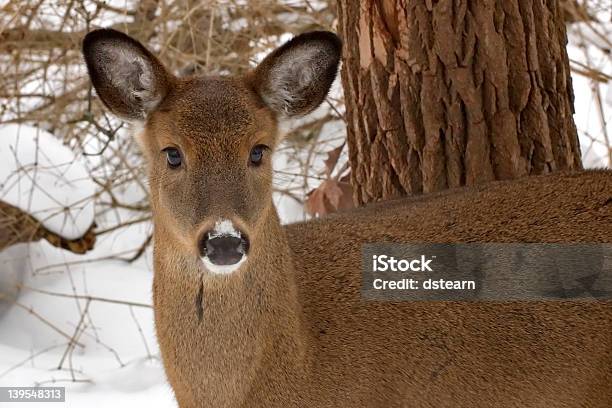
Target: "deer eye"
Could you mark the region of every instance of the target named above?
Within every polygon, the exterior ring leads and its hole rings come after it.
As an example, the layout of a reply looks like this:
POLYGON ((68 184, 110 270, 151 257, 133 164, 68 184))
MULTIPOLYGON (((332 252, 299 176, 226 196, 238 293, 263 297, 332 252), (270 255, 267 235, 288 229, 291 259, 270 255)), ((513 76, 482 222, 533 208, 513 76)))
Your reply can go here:
POLYGON ((167 162, 169 167, 173 169, 179 168, 182 163, 182 159, 180 151, 176 148, 172 147, 169 147, 162 150, 166 153, 167 162))
POLYGON ((250 156, 250 161, 251 165, 255 166, 259 166, 261 163, 263 159, 264 153, 268 148, 267 146, 263 145, 260 144, 255 146, 251 149, 250 156))

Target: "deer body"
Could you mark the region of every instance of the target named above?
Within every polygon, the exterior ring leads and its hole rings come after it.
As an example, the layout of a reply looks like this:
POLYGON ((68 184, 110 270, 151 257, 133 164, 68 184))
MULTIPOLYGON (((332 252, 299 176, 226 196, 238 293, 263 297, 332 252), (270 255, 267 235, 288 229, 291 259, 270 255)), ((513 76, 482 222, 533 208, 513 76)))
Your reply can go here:
POLYGON ((161 234, 156 241, 155 311, 166 368, 181 406, 290 407, 610 407, 612 396, 612 303, 592 301, 518 302, 371 302, 361 298, 361 244, 369 242, 395 241, 444 242, 610 242, 612 226, 612 173, 605 171, 538 177, 386 203, 319 220, 282 227, 271 213, 270 240, 276 254, 261 258, 255 253, 245 273, 203 282, 202 319, 198 321, 194 302, 200 283, 198 277, 180 279, 180 272, 169 278, 166 271, 173 269, 160 260, 173 257, 161 234))
POLYGON ((374 242, 612 242, 612 174, 606 170, 535 177, 395 201, 283 228, 272 203, 271 163, 266 153, 278 143, 277 126, 279 118, 307 113, 322 101, 334 77, 341 46, 333 34, 316 32, 299 36, 270 54, 252 73, 240 78, 175 78, 138 42, 114 30, 98 30, 85 37, 84 52, 92 82, 105 105, 120 117, 144 125, 139 139, 148 164, 154 224, 154 306, 156 327, 165 370, 181 408, 216 407, 612 407, 612 304, 608 302, 372 302, 361 298, 361 245, 374 242))

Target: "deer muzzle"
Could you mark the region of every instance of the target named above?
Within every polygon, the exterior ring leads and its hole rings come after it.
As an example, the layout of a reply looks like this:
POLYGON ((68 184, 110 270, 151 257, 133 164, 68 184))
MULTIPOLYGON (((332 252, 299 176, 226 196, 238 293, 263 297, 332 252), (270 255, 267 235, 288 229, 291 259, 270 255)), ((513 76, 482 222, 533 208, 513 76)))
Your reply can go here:
POLYGON ((216 223, 214 227, 204 232, 201 236, 198 247, 202 261, 207 270, 214 274, 226 274, 234 272, 246 260, 249 249, 249 241, 247 235, 235 227, 231 220, 221 220, 216 223))

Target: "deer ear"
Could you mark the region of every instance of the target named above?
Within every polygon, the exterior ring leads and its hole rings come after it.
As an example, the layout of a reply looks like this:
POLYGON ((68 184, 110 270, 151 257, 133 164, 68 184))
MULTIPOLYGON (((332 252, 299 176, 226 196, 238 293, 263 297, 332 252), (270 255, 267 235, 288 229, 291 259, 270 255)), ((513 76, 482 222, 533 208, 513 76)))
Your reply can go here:
POLYGON ((123 119, 130 121, 143 121, 159 104, 167 94, 173 77, 166 70, 156 57, 152 54, 140 43, 127 35, 113 29, 100 29, 88 33, 84 38, 82 51, 92 83, 103 103, 115 114, 123 119))
POLYGON ((298 35, 268 55, 255 70, 254 82, 257 92, 264 101, 277 115, 288 117, 303 115, 310 112, 320 105, 326 96, 332 83, 336 76, 341 54, 341 41, 334 33, 323 31, 315 31, 298 35))

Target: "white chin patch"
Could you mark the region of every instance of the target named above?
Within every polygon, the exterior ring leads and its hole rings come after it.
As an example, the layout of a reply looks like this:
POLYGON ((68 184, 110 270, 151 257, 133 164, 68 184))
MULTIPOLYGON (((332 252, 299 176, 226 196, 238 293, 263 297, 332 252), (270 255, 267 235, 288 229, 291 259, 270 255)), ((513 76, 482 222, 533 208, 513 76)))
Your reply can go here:
POLYGON ((230 265, 217 265, 212 263, 208 257, 200 257, 207 271, 213 274, 223 275, 230 274, 234 272, 246 261, 247 257, 248 256, 244 255, 237 263, 230 265))

